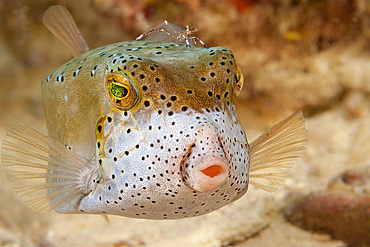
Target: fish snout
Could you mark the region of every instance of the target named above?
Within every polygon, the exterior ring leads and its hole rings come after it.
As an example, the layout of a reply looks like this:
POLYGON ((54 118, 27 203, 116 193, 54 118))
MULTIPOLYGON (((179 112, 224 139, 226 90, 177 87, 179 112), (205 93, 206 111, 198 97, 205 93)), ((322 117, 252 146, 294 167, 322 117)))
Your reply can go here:
POLYGON ((198 138, 191 146, 181 162, 181 173, 184 183, 189 187, 197 191, 202 192, 210 191, 218 187, 224 183, 229 173, 229 167, 225 152, 220 139, 215 128, 210 128, 205 131, 200 131, 198 138))

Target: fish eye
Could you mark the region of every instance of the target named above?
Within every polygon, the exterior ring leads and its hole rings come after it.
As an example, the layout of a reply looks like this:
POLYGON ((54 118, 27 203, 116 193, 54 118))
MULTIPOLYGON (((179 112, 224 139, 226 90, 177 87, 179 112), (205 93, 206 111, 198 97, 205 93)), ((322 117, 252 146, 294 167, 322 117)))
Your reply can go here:
POLYGON ((116 107, 121 110, 128 110, 134 106, 138 99, 138 94, 134 86, 130 80, 122 75, 117 73, 107 73, 105 80, 105 87, 106 93, 111 103, 116 107))
POLYGON ((129 90, 127 86, 123 86, 116 84, 113 81, 110 85, 110 90, 114 98, 121 100, 129 95, 129 90))
POLYGON ((244 80, 243 75, 238 65, 234 76, 233 89, 234 96, 237 97, 240 93, 243 86, 244 80))

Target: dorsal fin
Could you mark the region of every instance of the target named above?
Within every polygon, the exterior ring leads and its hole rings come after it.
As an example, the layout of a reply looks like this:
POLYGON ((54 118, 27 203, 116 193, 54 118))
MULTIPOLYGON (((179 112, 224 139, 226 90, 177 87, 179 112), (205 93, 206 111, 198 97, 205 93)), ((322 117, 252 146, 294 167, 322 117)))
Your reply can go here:
POLYGON ((59 5, 55 5, 48 8, 45 12, 43 16, 43 22, 46 27, 62 42, 73 55, 73 56, 77 56, 89 50, 89 48, 82 36, 70 13, 64 6, 59 5))

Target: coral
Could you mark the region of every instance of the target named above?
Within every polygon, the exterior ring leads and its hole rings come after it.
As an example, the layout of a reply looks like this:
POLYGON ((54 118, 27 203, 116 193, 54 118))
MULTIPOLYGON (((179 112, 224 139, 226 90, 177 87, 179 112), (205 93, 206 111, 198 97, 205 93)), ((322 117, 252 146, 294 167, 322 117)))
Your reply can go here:
POLYGON ((370 222, 370 167, 352 170, 347 171, 335 178, 331 181, 328 190, 324 191, 310 193, 308 196, 298 196, 294 202, 286 207, 284 213, 287 220, 292 223, 305 229, 312 231, 316 231, 329 234, 334 238, 343 240, 352 246, 366 245, 370 245, 370 234, 369 236, 370 222))

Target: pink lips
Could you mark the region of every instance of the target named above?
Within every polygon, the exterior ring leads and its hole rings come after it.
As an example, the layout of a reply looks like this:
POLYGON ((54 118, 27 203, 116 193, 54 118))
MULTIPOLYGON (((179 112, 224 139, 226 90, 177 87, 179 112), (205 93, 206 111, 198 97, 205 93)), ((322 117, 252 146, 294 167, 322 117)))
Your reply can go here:
POLYGON ((224 148, 219 137, 217 128, 214 125, 210 124, 205 127, 201 127, 198 131, 197 139, 184 157, 181 163, 181 170, 184 183, 189 187, 197 191, 202 192, 210 191, 218 187, 224 183, 228 176, 229 172, 228 160, 227 160, 224 148))
POLYGON ((228 168, 226 159, 222 157, 214 157, 210 156, 212 157, 207 157, 194 162, 194 166, 193 171, 190 175, 192 176, 192 188, 198 191, 203 192, 209 191, 214 189, 221 185, 226 180, 228 173, 228 168))

